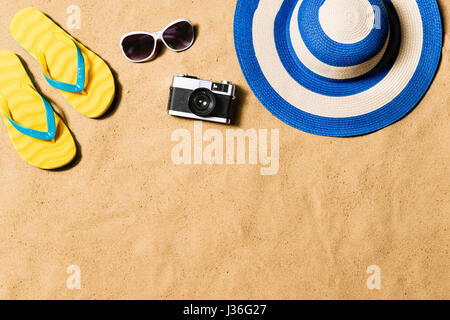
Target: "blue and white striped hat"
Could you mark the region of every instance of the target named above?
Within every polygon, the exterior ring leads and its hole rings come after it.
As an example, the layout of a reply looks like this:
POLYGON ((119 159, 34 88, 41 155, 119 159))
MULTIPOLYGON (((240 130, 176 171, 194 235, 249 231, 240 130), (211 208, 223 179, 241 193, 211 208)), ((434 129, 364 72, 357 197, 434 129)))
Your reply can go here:
POLYGON ((401 119, 419 102, 429 87, 434 76, 440 59, 442 44, 442 29, 440 15, 436 0, 238 0, 234 24, 235 45, 242 70, 252 90, 264 106, 279 119, 296 128, 315 134, 329 136, 355 136, 379 130, 401 119))

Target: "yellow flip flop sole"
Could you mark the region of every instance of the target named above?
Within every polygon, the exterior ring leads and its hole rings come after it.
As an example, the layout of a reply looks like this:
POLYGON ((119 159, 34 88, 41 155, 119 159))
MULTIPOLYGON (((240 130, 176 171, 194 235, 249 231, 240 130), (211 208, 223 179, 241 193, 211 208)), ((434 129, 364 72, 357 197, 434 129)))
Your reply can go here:
POLYGON ((113 75, 109 67, 101 58, 78 42, 44 14, 35 8, 27 8, 18 12, 13 18, 10 25, 10 32, 18 44, 40 63, 45 75, 61 83, 76 84, 79 68, 77 51, 74 44, 78 47, 83 56, 85 64, 85 84, 82 92, 77 93, 61 90, 61 92, 66 99, 76 110, 90 118, 98 118, 106 112, 112 103, 115 95, 115 83, 113 75))
POLYGON ((46 110, 44 107, 43 98, 40 96, 29 77, 20 60, 15 54, 9 51, 0 51, 0 115, 3 119, 10 138, 16 150, 26 162, 36 167, 43 169, 54 169, 62 167, 70 163, 74 158, 76 154, 76 144, 69 130, 59 116, 50 109, 54 116, 55 132, 54 138, 50 141, 42 140, 26 135, 21 132, 13 125, 12 121, 26 128, 46 133, 50 125, 46 118, 46 110))

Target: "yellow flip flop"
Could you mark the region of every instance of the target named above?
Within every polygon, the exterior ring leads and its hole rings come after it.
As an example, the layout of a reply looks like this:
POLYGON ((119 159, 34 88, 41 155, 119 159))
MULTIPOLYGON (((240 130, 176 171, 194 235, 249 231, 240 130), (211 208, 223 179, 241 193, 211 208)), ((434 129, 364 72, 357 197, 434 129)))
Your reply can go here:
POLYGON ((54 169, 62 167, 70 163, 76 155, 76 144, 69 130, 50 105, 37 91, 18 57, 10 51, 0 51, 0 115, 3 119, 8 133, 15 148, 25 161, 34 166, 44 169, 54 169))
POLYGON ((101 58, 78 42, 44 14, 35 8, 27 8, 18 12, 13 18, 10 25, 10 32, 18 44, 39 62, 46 78, 50 85, 60 90, 66 99, 76 110, 90 118, 98 118, 106 112, 112 103, 115 95, 115 84, 113 75, 109 67, 101 58))

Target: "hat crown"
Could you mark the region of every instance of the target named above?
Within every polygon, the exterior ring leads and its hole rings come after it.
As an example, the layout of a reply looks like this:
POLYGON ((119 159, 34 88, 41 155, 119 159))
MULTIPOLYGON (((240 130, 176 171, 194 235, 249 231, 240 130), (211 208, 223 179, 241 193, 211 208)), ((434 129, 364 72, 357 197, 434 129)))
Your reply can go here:
POLYGON ((359 42, 363 40, 369 35, 373 28, 375 23, 375 14, 370 3, 366 0, 326 0, 320 8, 319 13, 319 22, 325 34, 338 43, 350 44, 359 42))
POLYGON ((387 10, 382 0, 303 0, 299 9, 298 22, 301 35, 309 51, 319 60, 334 67, 351 67, 363 64, 380 54, 385 47, 388 40, 389 30, 389 23, 387 10))

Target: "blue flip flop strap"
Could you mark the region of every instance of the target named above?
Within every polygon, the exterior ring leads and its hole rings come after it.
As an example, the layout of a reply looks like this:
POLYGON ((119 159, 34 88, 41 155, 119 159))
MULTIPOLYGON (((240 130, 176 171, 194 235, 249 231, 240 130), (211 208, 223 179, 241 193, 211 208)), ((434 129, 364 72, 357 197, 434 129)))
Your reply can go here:
POLYGON ((86 83, 85 74, 85 62, 84 57, 78 45, 74 40, 70 39, 75 46, 77 53, 77 79, 76 84, 70 84, 62 82, 52 79, 49 72, 46 72, 47 68, 46 66, 42 65, 42 62, 38 60, 41 65, 44 75, 49 84, 55 88, 65 91, 75 93, 81 93, 84 89, 86 83))
POLYGON ((17 123, 12 119, 9 107, 7 102, 4 97, 0 97, 0 101, 2 109, 2 111, 5 116, 14 127, 18 131, 23 134, 37 139, 46 141, 50 141, 54 139, 56 135, 56 121, 55 117, 54 112, 49 102, 41 95, 32 88, 31 89, 40 96, 44 104, 46 114, 47 122, 47 132, 38 131, 23 126, 17 123))

